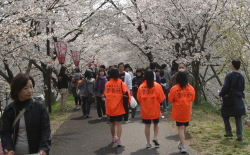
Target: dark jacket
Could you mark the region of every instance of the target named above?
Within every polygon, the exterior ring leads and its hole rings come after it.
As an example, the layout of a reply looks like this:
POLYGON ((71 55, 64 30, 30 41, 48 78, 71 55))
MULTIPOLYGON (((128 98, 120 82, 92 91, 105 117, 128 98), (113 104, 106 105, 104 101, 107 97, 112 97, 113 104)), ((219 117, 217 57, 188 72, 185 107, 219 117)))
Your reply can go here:
MULTIPOLYGON (((28 103, 26 105, 26 110, 24 114, 27 136, 29 147, 30 154, 31 153, 36 153, 40 150, 41 150, 45 151, 48 155, 50 149, 51 143, 51 137, 50 122, 48 113, 44 104, 38 101, 33 101, 33 99, 30 99, 28 103)), ((10 150, 14 150, 16 142, 19 129, 19 126, 20 118, 17 122, 14 127, 12 129, 12 125, 16 117, 19 113, 19 111, 15 101, 11 103, 5 108, 2 118, 1 138, 3 151, 5 149, 10 150), (13 141, 11 137, 11 136, 13 135, 13 141)))
POLYGON ((137 76, 133 78, 132 81, 132 85, 133 95, 135 98, 136 100, 137 98, 137 92, 140 85, 142 84, 143 80, 143 76, 137 76), (138 85, 136 88, 135 85, 138 85))
POLYGON ((231 72, 226 75, 225 81, 223 86, 219 95, 219 97, 220 95, 223 99, 226 93, 232 88, 235 93, 233 106, 229 107, 225 107, 222 103, 221 113, 222 117, 232 117, 246 115, 245 105, 244 104, 242 98, 246 97, 245 96, 243 92, 245 88, 245 82, 244 78, 240 73, 236 72, 231 72), (237 79, 236 81, 238 75, 238 82, 236 85, 237 79))
POLYGON ((68 81, 71 81, 71 79, 72 78, 68 77, 69 76, 64 73, 59 73, 58 78, 58 89, 67 88, 68 88, 68 81))

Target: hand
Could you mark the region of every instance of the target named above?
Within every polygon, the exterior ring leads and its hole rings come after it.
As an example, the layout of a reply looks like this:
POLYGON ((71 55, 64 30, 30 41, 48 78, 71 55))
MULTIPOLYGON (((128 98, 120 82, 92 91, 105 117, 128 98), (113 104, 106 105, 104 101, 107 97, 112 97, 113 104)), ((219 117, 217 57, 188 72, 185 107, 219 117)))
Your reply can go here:
POLYGON ((220 96, 219 95, 219 100, 222 101, 222 97, 220 96))
POLYGON ((38 153, 41 155, 47 155, 47 153, 42 150, 41 149, 38 153))
POLYGON ((4 152, 5 155, 15 155, 15 152, 13 150, 9 150, 5 149, 4 152))

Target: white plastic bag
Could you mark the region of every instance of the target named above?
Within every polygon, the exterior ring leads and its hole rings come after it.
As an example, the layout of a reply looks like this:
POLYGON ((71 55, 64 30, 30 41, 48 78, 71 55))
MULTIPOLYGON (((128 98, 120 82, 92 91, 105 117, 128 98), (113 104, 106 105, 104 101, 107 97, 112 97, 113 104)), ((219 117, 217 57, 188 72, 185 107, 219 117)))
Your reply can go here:
POLYGON ((137 106, 137 102, 133 96, 132 97, 130 105, 131 108, 135 108, 137 106))
POLYGON ((59 92, 56 99, 57 102, 59 102, 61 98, 61 94, 59 92))

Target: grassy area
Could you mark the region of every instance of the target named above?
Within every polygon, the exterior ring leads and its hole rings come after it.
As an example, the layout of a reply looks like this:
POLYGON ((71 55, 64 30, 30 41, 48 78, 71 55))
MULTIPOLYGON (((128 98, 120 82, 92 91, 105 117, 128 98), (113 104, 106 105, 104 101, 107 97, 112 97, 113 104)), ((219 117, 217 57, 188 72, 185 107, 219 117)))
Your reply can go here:
MULTIPOLYGON (((231 125, 233 130, 233 138, 225 138, 224 135, 225 134, 224 129, 224 125, 223 120, 220 114, 220 111, 215 108, 214 106, 207 102, 204 102, 200 104, 193 106, 193 112, 192 119, 188 128, 187 129, 187 139, 191 147, 196 150, 201 154, 208 155, 232 155, 236 154, 239 155, 243 155, 250 154, 250 127, 243 126, 243 141, 236 141, 236 129, 235 125, 234 118, 230 118, 231 125)), ((173 127, 177 130, 174 121, 170 121, 173 127)), ((171 112, 171 106, 170 109, 171 112)), ((244 121, 244 116, 243 119, 244 121)))
MULTIPOLYGON (((56 131, 59 126, 70 116, 70 113, 66 112, 62 112, 60 109, 60 104, 61 103, 57 102, 56 103, 52 105, 52 112, 48 115, 50 115, 51 127, 52 134, 56 131)), ((74 107, 74 97, 71 95, 70 95, 66 103, 66 107, 64 108, 71 109, 74 107)))

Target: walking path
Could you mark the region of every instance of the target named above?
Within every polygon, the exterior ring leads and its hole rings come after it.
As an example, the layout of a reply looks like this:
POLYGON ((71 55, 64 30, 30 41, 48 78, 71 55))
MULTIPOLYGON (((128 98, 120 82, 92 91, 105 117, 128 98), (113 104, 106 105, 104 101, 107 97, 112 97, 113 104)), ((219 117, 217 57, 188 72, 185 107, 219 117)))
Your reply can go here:
MULTIPOLYGON (((100 120, 98 119, 96 110, 93 104, 90 113, 91 118, 82 118, 82 114, 81 110, 76 111, 72 112, 72 114, 59 128, 55 133, 52 138, 52 145, 50 153, 52 155, 115 155, 119 154, 124 155, 160 155, 158 154, 167 155, 176 155, 181 154, 177 147, 178 137, 175 131, 172 131, 170 125, 165 121, 170 119, 168 118, 161 119, 159 124, 160 128, 158 137, 160 145, 160 148, 155 148, 153 144, 152 145, 153 147, 149 149, 146 148, 146 139, 144 133, 144 124, 142 124, 138 112, 136 118, 129 118, 128 124, 122 123, 122 135, 121 139, 123 147, 116 147, 116 143, 112 143, 111 141, 110 124, 107 123, 107 117, 100 120)), ((199 155, 196 151, 189 147, 188 147, 186 155, 199 155)), ((151 125, 151 138, 153 138, 153 125, 151 125)))

